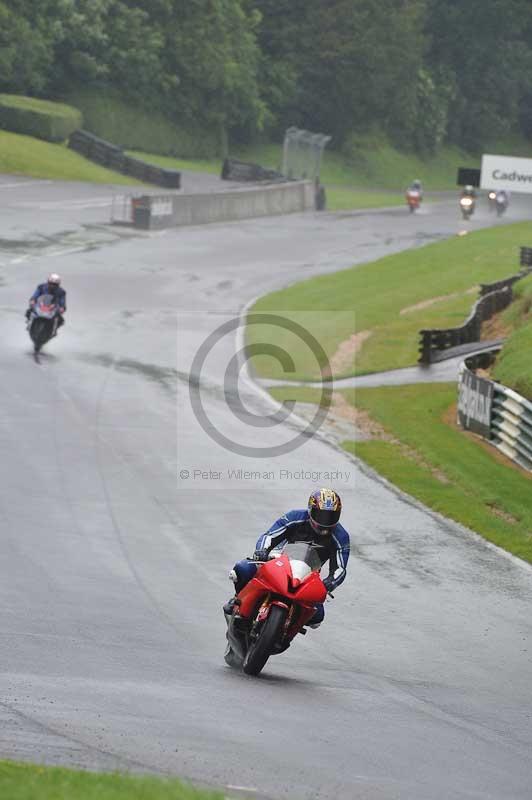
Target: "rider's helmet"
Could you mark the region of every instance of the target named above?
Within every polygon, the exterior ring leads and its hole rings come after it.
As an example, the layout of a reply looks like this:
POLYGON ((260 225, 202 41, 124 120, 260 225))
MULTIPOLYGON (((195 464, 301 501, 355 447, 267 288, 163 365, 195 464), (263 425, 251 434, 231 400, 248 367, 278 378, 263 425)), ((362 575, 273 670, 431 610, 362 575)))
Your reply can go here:
POLYGON ((59 274, 55 273, 51 273, 47 278, 47 282, 49 285, 53 285, 58 286, 61 284, 61 278, 59 274))
POLYGON ((464 188, 463 193, 466 195, 470 195, 468 196, 474 195, 475 191, 473 186, 471 185, 466 185, 464 188))
POLYGON ((418 179, 417 179, 412 182, 412 189, 417 190, 421 190, 421 181, 418 179))
POLYGON ((340 517, 342 505, 340 497, 333 489, 327 488, 321 488, 316 490, 310 495, 308 505, 309 517, 309 521, 314 531, 322 535, 330 534, 338 522, 340 517))

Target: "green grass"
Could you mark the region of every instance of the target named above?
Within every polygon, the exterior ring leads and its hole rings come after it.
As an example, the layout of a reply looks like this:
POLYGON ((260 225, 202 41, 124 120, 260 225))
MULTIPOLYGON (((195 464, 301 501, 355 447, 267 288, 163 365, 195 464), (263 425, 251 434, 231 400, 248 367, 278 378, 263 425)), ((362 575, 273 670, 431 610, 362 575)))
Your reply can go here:
POLYGON ((515 297, 514 301, 502 315, 502 321, 516 330, 508 338, 492 370, 492 377, 499 382, 512 389, 532 401, 532 274, 515 285, 514 290, 515 297))
POLYGON ((128 155, 156 165, 164 168, 176 170, 187 170, 220 175, 223 161, 214 159, 210 160, 202 159, 192 160, 154 154, 136 150, 128 151, 128 155))
POLYGON ((223 793, 197 790, 172 779, 167 780, 150 777, 135 777, 117 774, 105 774, 85 772, 52 767, 51 768, 5 761, 0 761, 0 797, 4 800, 223 800, 223 793))
POLYGON ((82 111, 86 129, 113 143, 132 150, 146 150, 163 155, 187 158, 214 158, 219 151, 218 133, 199 126, 195 129, 193 123, 189 122, 187 127, 179 126, 159 112, 125 102, 118 93, 108 89, 99 91, 77 87, 67 92, 64 99, 82 111))
POLYGON ((32 110, 40 112, 47 115, 58 116, 62 116, 71 114, 78 111, 74 107, 63 103, 30 97, 20 95, 0 94, 0 102, 5 103, 12 107, 27 110, 32 110))
POLYGON ((452 424, 457 393, 456 383, 363 389, 356 389, 356 406, 367 411, 386 431, 399 440, 401 444, 380 440, 344 443, 345 448, 365 461, 388 480, 429 507, 481 534, 485 539, 532 563, 532 477, 507 465, 489 445, 481 446, 478 439, 464 433, 452 424))
MULTIPOLYGON (((338 375, 367 373, 414 365, 418 358, 419 329, 460 325, 465 320, 477 296, 466 292, 482 282, 490 282, 515 273, 518 269, 519 247, 532 241, 532 223, 520 223, 515 225, 487 229, 388 257, 333 274, 312 279, 260 298, 250 313, 277 313, 297 320, 315 335, 330 359, 340 344, 354 333, 368 330, 372 332, 351 364, 345 365, 338 375), (402 310, 434 298, 443 298, 427 307, 401 314, 402 310)), ((296 340, 279 326, 248 326, 248 343, 265 341, 288 349, 295 359, 296 370, 290 377, 303 380, 317 379, 318 371, 314 355, 301 339, 296 340)), ((263 356, 254 359, 254 366, 261 376, 282 379, 287 377, 274 359, 263 356)))
POLYGON ((385 192, 372 192, 340 186, 326 186, 327 211, 337 211, 354 209, 381 208, 383 207, 405 205, 404 192, 397 193, 385 192))
POLYGON ((38 178, 83 181, 101 183, 139 185, 138 181, 96 165, 61 144, 53 144, 31 137, 0 130, 0 173, 27 175, 38 178))

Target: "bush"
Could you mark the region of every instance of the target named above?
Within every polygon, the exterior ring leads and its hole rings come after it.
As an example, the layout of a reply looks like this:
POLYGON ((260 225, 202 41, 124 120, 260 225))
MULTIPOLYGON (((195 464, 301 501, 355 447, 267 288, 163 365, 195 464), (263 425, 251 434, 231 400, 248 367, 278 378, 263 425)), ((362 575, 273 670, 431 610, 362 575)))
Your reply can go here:
POLYGON ((82 113, 75 108, 59 103, 22 96, 0 94, 0 128, 13 132, 27 135, 53 142, 60 142, 66 140, 72 132, 82 126, 82 113))
POLYGON ((92 91, 76 87, 70 90, 66 96, 67 102, 72 102, 83 111, 85 129, 106 140, 122 147, 127 150, 138 150, 168 156, 184 158, 208 158, 218 156, 220 148, 217 133, 203 127, 197 126, 187 120, 182 123, 177 124, 160 112, 148 110, 140 106, 127 103, 111 90, 92 91))

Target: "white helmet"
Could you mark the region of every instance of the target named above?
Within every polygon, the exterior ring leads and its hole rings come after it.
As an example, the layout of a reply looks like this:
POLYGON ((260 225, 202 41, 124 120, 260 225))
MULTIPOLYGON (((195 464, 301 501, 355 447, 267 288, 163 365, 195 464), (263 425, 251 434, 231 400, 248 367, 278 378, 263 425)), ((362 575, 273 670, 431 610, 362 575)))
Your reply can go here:
POLYGON ((59 286, 61 282, 61 278, 59 274, 55 273, 51 273, 48 277, 47 281, 49 285, 50 284, 54 284, 58 286, 59 286))

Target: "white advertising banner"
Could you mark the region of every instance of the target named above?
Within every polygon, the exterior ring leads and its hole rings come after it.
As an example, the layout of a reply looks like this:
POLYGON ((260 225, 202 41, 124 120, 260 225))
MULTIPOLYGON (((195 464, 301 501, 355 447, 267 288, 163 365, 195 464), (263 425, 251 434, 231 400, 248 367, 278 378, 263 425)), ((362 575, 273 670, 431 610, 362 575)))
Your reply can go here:
POLYGON ((532 159, 484 154, 482 159, 480 187, 484 189, 502 189, 513 192, 532 193, 532 159))

